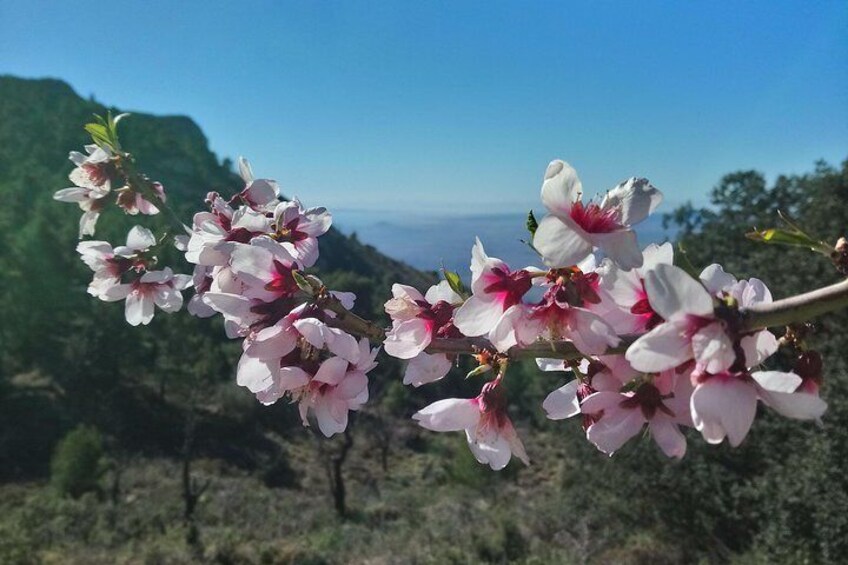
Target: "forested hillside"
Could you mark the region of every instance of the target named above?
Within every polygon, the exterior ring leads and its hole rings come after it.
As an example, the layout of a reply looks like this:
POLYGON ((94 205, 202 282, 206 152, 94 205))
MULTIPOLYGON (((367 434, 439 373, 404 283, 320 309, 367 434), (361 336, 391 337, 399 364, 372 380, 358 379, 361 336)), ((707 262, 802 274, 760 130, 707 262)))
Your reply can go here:
MULTIPOLYGON (((400 364, 383 355, 371 386, 371 402, 354 420, 352 432, 327 442, 302 427, 293 405, 262 406, 233 380, 239 348, 225 339, 219 322, 179 315, 157 316, 149 327, 128 327, 120 305, 97 302, 84 292, 90 273, 75 255, 78 209, 53 202, 51 193, 68 185, 68 152, 87 141, 81 126, 103 105, 80 98, 62 81, 0 77, 0 412, 0 563, 409 563, 722 563, 840 563, 848 552, 848 353, 848 316, 844 312, 820 319, 808 341, 826 360, 822 394, 831 407, 820 425, 763 415, 738 450, 691 440, 685 460, 671 462, 649 441, 633 441, 610 459, 586 442, 579 421, 546 421, 540 401, 566 378, 525 364, 509 369, 510 410, 533 463, 526 468, 514 462, 499 474, 473 461, 460 434, 432 434, 412 425, 408 415, 435 398, 476 395, 480 382, 457 375, 416 391, 401 385, 400 364)), ((779 178, 771 187, 753 170, 720 178, 708 209, 684 207, 669 214, 691 263, 698 268, 717 260, 736 275, 762 277, 777 298, 830 283, 839 277, 826 259, 807 252, 757 244, 743 237, 753 227, 774 226, 778 209, 788 213, 815 236, 834 241, 848 225, 848 161, 837 169, 820 163, 809 175, 779 178)), ((240 185, 229 164, 212 154, 199 127, 186 117, 157 117, 135 113, 121 137, 146 173, 161 181, 186 220, 210 189, 228 193, 240 185)), ((424 287, 433 279, 333 230, 321 239, 320 275, 335 288, 357 291, 360 311, 378 317, 392 281, 424 287)), ((109 215, 103 217, 97 236, 120 241, 133 221, 163 221, 109 215)))

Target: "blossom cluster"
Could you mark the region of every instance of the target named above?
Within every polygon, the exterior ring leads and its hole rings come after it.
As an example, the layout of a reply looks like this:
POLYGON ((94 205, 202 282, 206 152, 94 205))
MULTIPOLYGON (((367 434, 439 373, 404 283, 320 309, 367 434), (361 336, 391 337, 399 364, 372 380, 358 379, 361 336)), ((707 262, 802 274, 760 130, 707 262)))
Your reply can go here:
POLYGON ((645 219, 661 201, 663 195, 645 179, 631 178, 612 189, 598 202, 583 203, 581 183, 574 169, 560 160, 549 164, 540 193, 549 213, 538 225, 532 243, 547 268, 529 267, 513 270, 501 260, 487 256, 479 239, 472 249, 470 296, 462 297, 442 282, 423 295, 411 288, 396 284, 386 310, 394 322, 385 343, 386 353, 409 361, 404 382, 418 386, 443 378, 452 366, 449 358, 424 351, 434 338, 486 336, 496 351, 478 356, 480 364, 474 375, 498 369, 476 398, 439 400, 413 416, 423 427, 437 431, 464 431, 475 458, 497 470, 506 466, 512 454, 527 463, 527 455, 507 414, 505 357, 511 349, 545 341, 570 341, 582 357, 581 362, 539 358, 539 368, 572 375, 568 382, 548 395, 542 406, 549 418, 556 420, 581 415, 587 439, 610 456, 646 427, 665 455, 680 458, 686 453, 686 438, 680 427, 695 428, 707 442, 739 445, 750 430, 759 401, 787 418, 820 419, 827 406, 818 394, 819 373, 798 368, 795 373, 762 369, 763 362, 778 350, 778 340, 768 330, 744 331, 739 310, 773 299, 760 279, 738 280, 714 263, 694 277, 673 264, 673 248, 669 243, 638 249, 633 225, 645 219))
MULTIPOLYGON (((94 274, 87 292, 102 301, 124 301, 125 319, 133 326, 150 324, 157 308, 168 313, 182 309, 185 289, 194 287, 186 310, 201 319, 221 314, 226 335, 242 342, 235 380, 266 405, 285 399, 298 404, 304 426, 312 414, 321 433, 328 437, 346 430, 350 414, 368 402, 368 374, 376 365, 377 352, 369 340, 381 342, 387 354, 405 361, 403 383, 417 387, 445 378, 461 354, 472 354, 478 365, 468 375, 487 378, 474 398, 445 398, 419 410, 412 419, 433 431, 463 431, 475 459, 495 470, 504 468, 513 456, 528 464, 529 458, 509 415, 506 383, 510 361, 517 353, 532 351, 540 370, 564 374, 565 383, 548 394, 541 407, 553 421, 580 415, 587 439, 610 456, 645 429, 668 457, 683 458, 688 444, 682 428, 694 428, 708 443, 739 445, 748 434, 760 403, 788 418, 819 420, 827 406, 819 396, 821 361, 815 352, 800 349, 793 372, 770 370, 763 364, 779 349, 779 340, 766 329, 751 330, 744 322, 744 311, 773 300, 760 279, 738 280, 714 263, 696 275, 676 266, 670 243, 639 248, 634 227, 648 217, 662 201, 662 193, 644 178, 629 178, 596 199, 584 201, 582 184, 572 166, 557 159, 546 168, 540 196, 549 213, 539 222, 527 222, 541 265, 515 269, 487 253, 478 238, 471 250, 470 283, 467 287, 456 273, 445 272, 445 279, 424 291, 396 283, 384 307, 392 326, 385 330, 352 314, 354 294, 328 290, 316 276, 306 273, 319 260, 319 238, 331 228, 332 216, 323 208, 305 208, 297 198, 283 200, 276 181, 255 178, 247 161, 239 159, 243 188, 230 198, 209 191, 205 210, 194 215, 190 228, 176 221, 177 233, 159 237, 143 226, 132 227, 123 246, 100 240, 81 240, 76 250, 94 274), (192 275, 176 273, 159 259, 172 243, 194 268, 192 275), (572 349, 567 360, 552 358, 564 345, 572 349)), ((83 153, 71 152, 73 187, 56 192, 55 200, 80 204, 80 238, 94 235, 97 219, 113 193, 116 205, 129 215, 156 215, 163 206, 174 220, 162 186, 135 171, 130 155, 119 148, 115 117, 86 126, 95 142, 83 153)))
MULTIPOLYGON (((126 245, 113 248, 107 241, 80 241, 77 251, 95 274, 87 291, 103 301, 125 300, 125 317, 130 325, 149 324, 154 317, 154 306, 171 313, 183 307, 182 289, 195 287, 186 309, 198 318, 222 314, 227 336, 243 340, 236 380, 266 406, 286 397, 298 403, 304 426, 309 424, 308 414, 313 413, 321 433, 329 437, 346 429, 349 411, 359 409, 368 399, 368 372, 376 366, 377 348, 372 349, 367 339, 359 339, 332 324, 337 314, 321 305, 331 301, 351 310, 356 296, 325 289, 318 278, 300 272, 314 265, 319 255, 318 238, 330 229, 332 217, 324 208, 304 208, 297 198, 281 202, 277 183, 267 179, 255 179, 246 160, 239 161, 244 188, 229 200, 212 191, 206 198, 208 211, 196 213, 191 227, 173 239, 195 269, 192 275, 174 274, 168 266, 158 271, 156 251, 162 245, 148 229, 136 225, 128 234, 126 245)), ((91 145, 88 159, 72 153, 71 158, 78 166, 70 175, 77 187, 57 192, 56 200, 79 202, 84 211, 81 235, 92 235, 100 203, 116 179, 115 154, 91 145)), ((132 202, 119 196, 118 203, 129 213, 156 213, 156 206, 139 196, 132 202)), ((162 203, 165 195, 158 183, 149 184, 162 203)), ((135 187, 126 187, 121 194, 140 194, 135 187)))

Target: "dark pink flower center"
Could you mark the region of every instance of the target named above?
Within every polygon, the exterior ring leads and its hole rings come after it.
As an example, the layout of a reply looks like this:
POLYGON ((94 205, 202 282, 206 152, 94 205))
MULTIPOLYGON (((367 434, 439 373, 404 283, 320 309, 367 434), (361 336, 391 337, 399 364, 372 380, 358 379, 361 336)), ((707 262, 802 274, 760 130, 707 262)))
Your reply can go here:
POLYGON ((631 409, 639 408, 646 419, 651 420, 658 410, 669 416, 674 417, 674 412, 664 405, 664 398, 657 387, 650 383, 644 383, 635 391, 633 395, 623 400, 619 404, 622 408, 631 409))
POLYGON ((617 209, 613 208, 604 209, 595 203, 591 203, 584 205, 581 201, 577 201, 572 206, 570 213, 570 217, 582 228, 589 233, 607 233, 615 231, 624 227, 619 220, 619 214, 617 209))
POLYGON ((276 292, 286 295, 293 295, 299 288, 292 274, 293 269, 274 259, 274 264, 275 270, 272 274, 272 280, 267 283, 264 288, 269 291, 276 292))
POLYGON ((425 301, 416 301, 416 303, 421 309, 417 315, 418 318, 425 320, 431 333, 434 337, 445 338, 458 338, 463 336, 453 324, 453 314, 456 306, 440 299, 436 304, 431 305, 425 301))
POLYGON ((638 298, 629 311, 642 319, 645 329, 649 331, 653 329, 665 320, 654 311, 649 301, 644 285, 644 279, 641 282, 641 289, 638 293, 638 298))
POLYGON ((504 310, 520 302, 522 298, 532 286, 532 279, 529 272, 522 270, 512 272, 496 267, 491 270, 489 277, 492 282, 484 288, 484 292, 488 294, 495 294, 501 302, 504 310))

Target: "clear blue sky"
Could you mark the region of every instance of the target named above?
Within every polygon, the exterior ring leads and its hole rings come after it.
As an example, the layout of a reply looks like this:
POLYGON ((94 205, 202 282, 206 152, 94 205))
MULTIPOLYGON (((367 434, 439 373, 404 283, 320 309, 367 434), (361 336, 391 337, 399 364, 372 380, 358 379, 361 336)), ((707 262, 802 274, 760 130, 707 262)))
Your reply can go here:
POLYGON ((819 157, 836 163, 848 156, 848 2, 558 2, 554 3, 460 2, 134 2, 52 2, 4 0, 0 4, 0 73, 65 79, 81 94, 119 107, 163 114, 188 114, 201 125, 218 155, 249 156, 258 174, 279 178, 287 194, 298 194, 308 204, 342 208, 464 212, 505 211, 538 207, 538 191, 544 167, 551 158, 567 159, 580 171, 587 193, 602 190, 631 175, 646 176, 667 193, 668 202, 705 201, 706 192, 724 172, 752 167, 770 174, 808 171, 819 157))

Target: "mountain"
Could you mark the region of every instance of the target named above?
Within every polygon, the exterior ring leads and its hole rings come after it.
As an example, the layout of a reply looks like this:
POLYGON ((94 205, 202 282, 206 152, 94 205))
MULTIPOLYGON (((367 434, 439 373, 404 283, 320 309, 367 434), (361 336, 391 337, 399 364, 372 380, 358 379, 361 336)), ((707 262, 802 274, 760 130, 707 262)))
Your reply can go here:
MULTIPOLYGON (((124 323, 121 305, 101 303, 84 293, 91 274, 75 254, 79 208, 52 200, 53 191, 69 186, 68 150, 78 150, 89 141, 83 127, 95 113, 122 111, 78 96, 66 82, 50 79, 33 80, 0 75, 0 239, 0 415, 0 478, 44 471, 53 445, 62 432, 79 421, 118 428, 123 441, 151 450, 179 449, 167 432, 182 416, 183 405, 168 406, 154 398, 180 388, 180 404, 200 382, 211 390, 218 382, 232 388, 231 380, 238 352, 225 338, 217 320, 196 320, 184 314, 172 316, 158 315, 148 328, 131 328, 124 323), (24 417, 38 406, 39 420, 24 417), (139 428, 137 419, 151 422, 139 428), (204 353, 186 355, 187 349, 204 353)), ((193 211, 204 209, 204 196, 211 190, 231 195, 243 186, 229 159, 222 160, 209 150, 207 139, 197 124, 185 116, 156 116, 135 111, 122 125, 122 143, 134 154, 142 171, 164 184, 170 201, 187 223, 193 211)), ((435 277, 418 271, 332 228, 321 240, 321 258, 316 266, 324 282, 334 289, 357 292, 357 310, 362 314, 379 318, 394 281, 425 288, 435 277)), ((96 238, 122 243, 131 225, 164 226, 162 217, 125 216, 113 209, 101 217, 96 238)), ((175 251, 176 270, 191 272, 175 251)))

